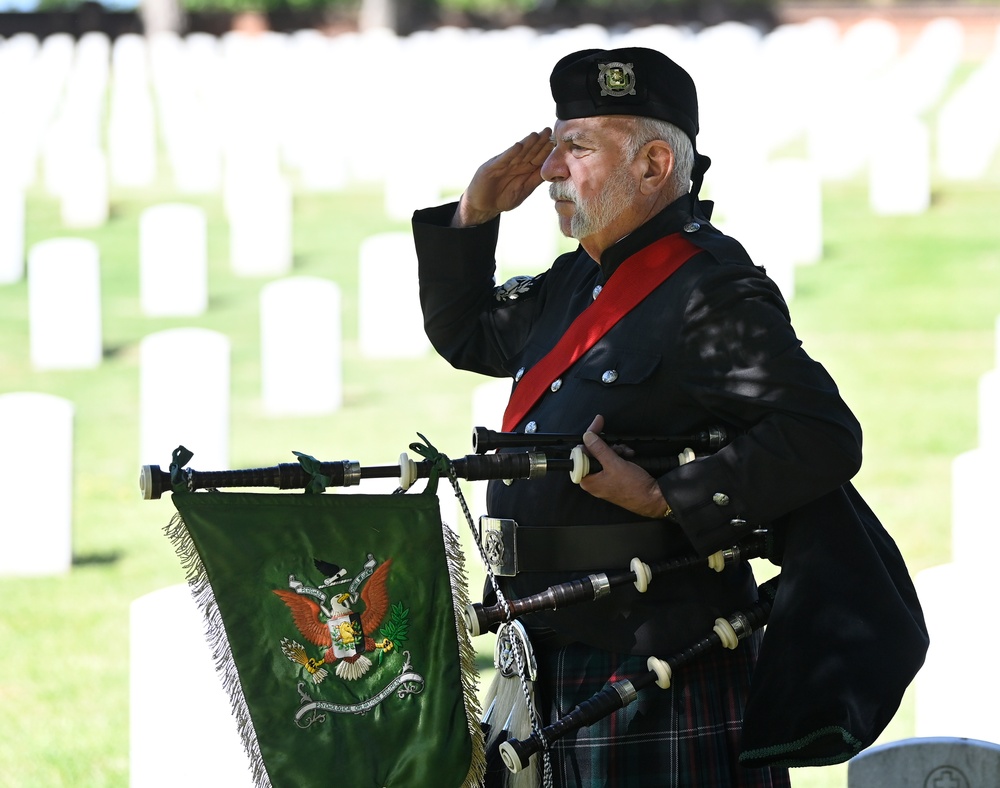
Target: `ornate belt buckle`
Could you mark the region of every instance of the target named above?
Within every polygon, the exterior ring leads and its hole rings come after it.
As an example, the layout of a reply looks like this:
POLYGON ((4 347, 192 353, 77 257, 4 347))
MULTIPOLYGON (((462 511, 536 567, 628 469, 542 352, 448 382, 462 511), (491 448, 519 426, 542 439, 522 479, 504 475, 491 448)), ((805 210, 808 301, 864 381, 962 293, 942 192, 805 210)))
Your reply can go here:
POLYGON ((510 519, 481 516, 479 520, 480 542, 489 569, 494 576, 514 577, 517 573, 517 524, 514 520, 510 519))

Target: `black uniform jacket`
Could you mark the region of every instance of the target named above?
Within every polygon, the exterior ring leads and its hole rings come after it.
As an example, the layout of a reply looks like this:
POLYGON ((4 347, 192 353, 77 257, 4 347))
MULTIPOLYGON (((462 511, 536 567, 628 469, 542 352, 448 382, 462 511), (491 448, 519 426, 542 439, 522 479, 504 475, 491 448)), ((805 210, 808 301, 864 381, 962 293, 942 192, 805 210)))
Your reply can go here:
MULTIPOLYGON (((597 413, 604 414, 606 433, 670 437, 721 425, 735 438, 728 445, 657 479, 675 514, 663 522, 668 549, 705 556, 729 545, 764 523, 780 543, 772 558, 783 568, 748 703, 744 733, 745 763, 804 765, 840 762, 872 743, 894 713, 927 648, 926 629, 910 578, 895 544, 849 482, 861 463, 861 429, 826 370, 802 350, 779 290, 736 241, 714 229, 692 197, 685 196, 605 251, 599 264, 581 249, 558 258, 546 273, 494 286, 494 254, 500 220, 469 228, 449 228, 455 204, 415 212, 413 222, 426 333, 439 353, 454 366, 492 376, 514 377, 541 360, 624 260, 663 236, 679 232, 700 249, 569 368, 523 419, 516 430, 582 434, 597 413)), ((753 574, 744 564, 716 573, 700 565, 654 579, 646 594, 616 589, 607 600, 525 617, 532 628, 609 649, 669 657, 707 635, 715 619, 757 599, 753 574)), ((564 526, 572 539, 575 524, 620 524, 623 542, 637 516, 581 491, 562 473, 540 479, 490 483, 489 514, 523 524, 564 526)), ((524 572, 505 584, 505 593, 523 597, 581 573, 524 572)))
MULTIPOLYGON (((684 197, 607 250, 599 264, 581 249, 558 258, 546 273, 494 287, 494 250, 500 220, 474 228, 448 228, 455 205, 416 212, 413 227, 420 267, 420 290, 427 334, 437 351, 454 366, 488 375, 515 377, 545 355, 625 259, 661 237, 680 231, 701 250, 610 330, 551 387, 516 430, 533 421, 536 431, 583 434, 596 413, 604 414, 606 432, 621 435, 666 436, 688 434, 719 424, 738 436, 725 448, 662 476, 659 482, 676 518, 663 526, 679 553, 694 550, 704 556, 734 543, 750 530, 836 488, 852 477, 861 464, 861 429, 825 369, 805 353, 791 325, 787 308, 776 285, 749 259, 742 246, 693 214, 691 198, 684 197)), ((731 568, 719 574, 700 566, 652 583, 646 595, 622 594, 596 608, 585 606, 540 615, 535 622, 581 642, 638 653, 671 653, 705 634, 714 620, 756 597, 748 568, 731 568)), ((573 525, 636 522, 638 516, 586 494, 561 473, 540 479, 490 484, 489 513, 525 525, 573 525)), ((518 576, 511 585, 516 596, 537 592, 567 577, 532 571, 518 576)))

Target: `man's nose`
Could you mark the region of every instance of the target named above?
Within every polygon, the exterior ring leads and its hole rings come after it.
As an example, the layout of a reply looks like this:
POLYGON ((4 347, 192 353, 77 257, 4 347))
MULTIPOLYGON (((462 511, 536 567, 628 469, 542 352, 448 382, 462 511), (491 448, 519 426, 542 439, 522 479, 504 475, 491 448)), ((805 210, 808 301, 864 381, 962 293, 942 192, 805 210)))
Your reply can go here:
POLYGON ((551 151, 543 163, 540 172, 542 179, 548 182, 560 181, 567 177, 567 173, 560 154, 558 148, 551 151))

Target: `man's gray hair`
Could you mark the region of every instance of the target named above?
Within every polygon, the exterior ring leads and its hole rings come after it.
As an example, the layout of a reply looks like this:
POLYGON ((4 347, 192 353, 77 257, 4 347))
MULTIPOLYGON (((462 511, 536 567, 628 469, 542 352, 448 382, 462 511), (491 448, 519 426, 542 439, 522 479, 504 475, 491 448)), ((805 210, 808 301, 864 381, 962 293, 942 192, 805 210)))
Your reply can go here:
POLYGON ((642 147, 650 141, 659 140, 667 142, 673 152, 675 161, 671 181, 676 196, 688 193, 691 185, 691 176, 694 164, 694 152, 692 142, 685 132, 673 124, 659 119, 636 116, 634 127, 626 142, 626 153, 630 161, 635 158, 642 147))

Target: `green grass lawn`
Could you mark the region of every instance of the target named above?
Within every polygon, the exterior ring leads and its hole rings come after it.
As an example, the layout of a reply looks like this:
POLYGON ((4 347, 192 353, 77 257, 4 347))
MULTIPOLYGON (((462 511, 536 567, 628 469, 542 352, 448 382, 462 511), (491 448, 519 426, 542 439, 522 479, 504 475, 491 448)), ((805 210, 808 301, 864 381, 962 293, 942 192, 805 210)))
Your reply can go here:
MULTIPOLYGON (((181 568, 161 530, 174 510, 168 500, 143 502, 138 491, 138 344, 144 336, 160 329, 193 325, 225 332, 232 340, 232 466, 245 467, 294 461, 293 449, 327 460, 354 459, 366 464, 391 464, 420 431, 452 457, 471 453, 470 393, 482 380, 451 369, 436 356, 397 362, 363 360, 357 351, 357 252, 362 239, 375 231, 408 229, 406 224, 384 219, 378 189, 358 187, 345 194, 296 195, 295 273, 333 278, 343 290, 344 406, 338 413, 322 418, 271 418, 262 413, 259 389, 257 299, 263 280, 235 278, 229 271, 220 199, 183 199, 163 188, 115 193, 112 219, 100 230, 70 233, 61 228, 56 203, 38 190, 29 195, 27 244, 64 234, 93 238, 101 247, 105 361, 94 371, 34 372, 29 365, 26 283, 0 286, 0 392, 38 390, 68 398, 75 404, 74 567, 65 578, 1 578, 0 650, 0 786, 124 786, 128 784, 129 603, 138 596, 183 580, 181 568), (210 219, 210 310, 198 319, 151 319, 140 314, 138 295, 138 216, 144 207, 169 198, 204 205, 210 219)), ((865 428, 866 460, 856 483, 897 540, 913 572, 950 560, 950 463, 977 443, 977 381, 995 362, 994 324, 1000 308, 1000 176, 995 169, 988 181, 972 185, 938 183, 931 212, 921 217, 877 218, 868 212, 865 183, 858 180, 826 187, 825 260, 799 269, 791 314, 808 350, 830 369, 865 428)), ((846 785, 844 766, 795 772, 795 786, 830 788, 846 785)), ((888 740, 913 735, 911 696, 885 735, 888 740)), ((173 446, 164 446, 161 464, 166 467, 173 446)), ((479 571, 473 573, 474 595, 478 593, 479 571)))

